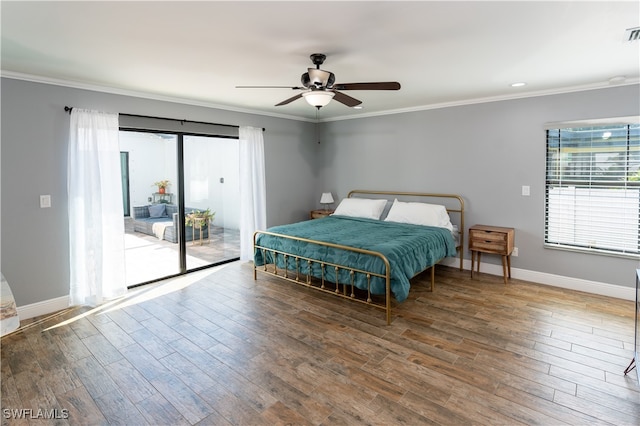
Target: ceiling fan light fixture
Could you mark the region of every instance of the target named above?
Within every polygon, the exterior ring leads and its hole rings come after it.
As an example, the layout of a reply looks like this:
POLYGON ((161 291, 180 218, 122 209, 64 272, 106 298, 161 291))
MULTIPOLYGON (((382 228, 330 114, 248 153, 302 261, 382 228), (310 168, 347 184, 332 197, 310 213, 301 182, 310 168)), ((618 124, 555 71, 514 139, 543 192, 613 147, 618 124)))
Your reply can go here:
POLYGON ((332 99, 335 95, 335 92, 318 90, 316 91, 311 91, 303 93, 302 95, 308 103, 312 106, 319 108, 327 105, 332 99))

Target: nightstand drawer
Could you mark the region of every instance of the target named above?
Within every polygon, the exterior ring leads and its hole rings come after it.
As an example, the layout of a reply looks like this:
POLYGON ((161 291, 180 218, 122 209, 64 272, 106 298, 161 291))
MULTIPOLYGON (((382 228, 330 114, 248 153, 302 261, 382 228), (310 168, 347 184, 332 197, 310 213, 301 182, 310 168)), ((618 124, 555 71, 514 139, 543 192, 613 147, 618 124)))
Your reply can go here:
POLYGON ((494 241, 476 240, 474 239, 470 241, 469 249, 472 250, 489 251, 494 252, 500 254, 506 253, 507 245, 506 241, 494 241))
POLYGON ((506 243, 508 234, 503 232, 490 231, 482 230, 475 230, 471 229, 469 237, 472 242, 476 240, 486 242, 491 242, 506 243))

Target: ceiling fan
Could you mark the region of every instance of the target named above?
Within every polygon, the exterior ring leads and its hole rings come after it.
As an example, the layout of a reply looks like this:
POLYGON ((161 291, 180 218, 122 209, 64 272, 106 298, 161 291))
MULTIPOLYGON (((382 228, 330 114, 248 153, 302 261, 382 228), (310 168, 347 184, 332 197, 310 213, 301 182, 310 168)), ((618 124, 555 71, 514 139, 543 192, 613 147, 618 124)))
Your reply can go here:
POLYGON ((375 82, 353 83, 335 83, 335 75, 331 72, 320 69, 320 65, 322 65, 327 56, 323 54, 315 53, 310 55, 310 59, 317 68, 308 68, 308 71, 301 76, 301 80, 302 86, 236 86, 236 88, 289 88, 295 90, 301 90, 302 92, 275 105, 280 106, 288 104, 298 99, 303 98, 311 105, 319 109, 327 104, 333 99, 349 107, 355 107, 363 102, 345 94, 340 92, 347 90, 399 90, 401 86, 399 82, 375 82))

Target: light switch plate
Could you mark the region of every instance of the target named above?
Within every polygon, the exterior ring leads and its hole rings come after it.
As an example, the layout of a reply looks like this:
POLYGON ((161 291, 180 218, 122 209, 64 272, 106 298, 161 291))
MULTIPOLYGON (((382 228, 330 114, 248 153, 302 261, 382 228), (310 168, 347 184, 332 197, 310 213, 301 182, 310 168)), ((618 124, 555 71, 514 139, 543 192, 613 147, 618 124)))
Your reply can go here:
POLYGON ((522 188, 522 196, 530 196, 530 186, 526 185, 523 185, 522 188))
POLYGON ((49 195, 40 195, 40 208, 50 208, 51 206, 51 196, 49 195))

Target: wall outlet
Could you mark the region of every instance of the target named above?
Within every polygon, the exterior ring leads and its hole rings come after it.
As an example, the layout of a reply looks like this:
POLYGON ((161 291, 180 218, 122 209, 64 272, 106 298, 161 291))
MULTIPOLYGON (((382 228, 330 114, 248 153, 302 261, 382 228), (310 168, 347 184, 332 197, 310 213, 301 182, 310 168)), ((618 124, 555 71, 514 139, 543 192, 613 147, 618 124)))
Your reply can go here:
POLYGON ((518 247, 514 247, 514 248, 511 255, 515 257, 518 257, 519 251, 518 252, 518 247))

